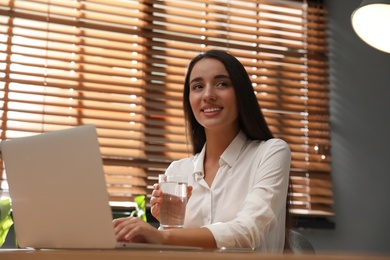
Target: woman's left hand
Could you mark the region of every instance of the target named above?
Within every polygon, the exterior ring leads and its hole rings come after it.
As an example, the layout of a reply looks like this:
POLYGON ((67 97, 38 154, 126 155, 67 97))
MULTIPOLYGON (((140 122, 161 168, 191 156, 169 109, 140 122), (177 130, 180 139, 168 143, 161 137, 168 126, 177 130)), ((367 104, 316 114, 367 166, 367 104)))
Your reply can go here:
POLYGON ((115 219, 113 222, 117 241, 126 242, 147 243, 158 244, 162 244, 164 239, 162 232, 161 232, 154 227, 148 223, 137 217, 128 217, 124 218, 115 219))

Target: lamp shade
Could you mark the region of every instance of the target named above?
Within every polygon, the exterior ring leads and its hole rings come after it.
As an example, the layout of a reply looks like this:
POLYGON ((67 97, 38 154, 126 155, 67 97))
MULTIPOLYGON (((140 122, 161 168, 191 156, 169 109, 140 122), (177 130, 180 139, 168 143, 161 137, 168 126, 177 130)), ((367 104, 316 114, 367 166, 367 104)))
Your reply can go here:
POLYGON ((352 26, 359 37, 369 45, 375 48, 385 52, 390 53, 390 0, 364 0, 361 4, 353 13, 351 17, 352 26))

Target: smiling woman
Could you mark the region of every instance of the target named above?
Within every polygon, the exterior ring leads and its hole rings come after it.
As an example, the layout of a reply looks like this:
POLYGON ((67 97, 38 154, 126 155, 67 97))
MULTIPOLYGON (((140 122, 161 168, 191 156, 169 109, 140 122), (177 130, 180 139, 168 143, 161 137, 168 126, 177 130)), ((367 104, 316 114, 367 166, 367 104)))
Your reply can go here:
MULTIPOLYGON (((302 216, 332 216, 332 190, 330 172, 329 118, 327 78, 326 13, 320 0, 242 1, 149 1, 66 0, 34 1, 13 0, 0 2, 0 104, 1 140, 66 128, 82 124, 93 124, 97 126, 105 167, 107 186, 112 201, 119 205, 133 201, 137 194, 151 195, 152 185, 173 160, 189 156, 191 152, 185 133, 182 100, 182 83, 188 61, 201 51, 212 48, 226 49, 241 61, 252 79, 254 91, 273 134, 287 142, 292 152, 291 174, 293 214, 302 216)), ((6 173, 1 172, 1 189, 7 189, 6 173)))
MULTIPOLYGON (((251 81, 244 67, 235 57, 224 51, 212 49, 198 55, 189 64, 184 83, 183 102, 187 129, 193 149, 192 157, 173 161, 165 173, 167 177, 183 174, 187 175, 189 196, 186 209, 183 229, 154 230, 147 224, 131 218, 122 218, 114 222, 118 241, 142 241, 148 243, 191 246, 213 248, 254 248, 261 251, 282 253, 288 247, 289 235, 289 204, 287 200, 290 168, 291 154, 287 143, 272 136, 254 93, 251 81), (252 111, 248 115, 247 110, 252 111)), ((163 217, 162 206, 166 198, 159 186, 155 186, 151 199, 153 216, 159 220, 163 217)))

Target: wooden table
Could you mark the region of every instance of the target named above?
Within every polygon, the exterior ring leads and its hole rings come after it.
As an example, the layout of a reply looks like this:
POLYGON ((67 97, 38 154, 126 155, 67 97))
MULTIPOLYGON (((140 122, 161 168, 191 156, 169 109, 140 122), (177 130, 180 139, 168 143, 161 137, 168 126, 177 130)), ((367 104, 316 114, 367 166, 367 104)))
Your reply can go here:
POLYGON ((362 255, 322 254, 311 255, 307 254, 267 254, 255 252, 227 252, 205 251, 179 251, 141 250, 137 249, 99 250, 24 250, 0 249, 0 259, 3 260, 13 259, 22 260, 26 259, 31 260, 87 260, 91 259, 98 260, 180 260, 205 260, 209 259, 218 260, 242 260, 246 259, 267 260, 298 260, 357 260, 390 260, 390 256, 362 255))

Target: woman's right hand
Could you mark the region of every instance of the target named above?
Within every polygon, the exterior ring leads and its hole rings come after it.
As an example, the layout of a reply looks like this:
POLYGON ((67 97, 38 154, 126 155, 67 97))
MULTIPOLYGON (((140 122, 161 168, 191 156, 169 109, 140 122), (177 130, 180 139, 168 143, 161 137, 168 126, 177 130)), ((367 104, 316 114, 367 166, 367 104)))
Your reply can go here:
POLYGON ((162 201, 162 192, 158 183, 157 183, 155 184, 154 185, 154 189, 152 193, 152 196, 150 200, 151 206, 151 213, 155 219, 156 218, 160 223, 160 205, 162 201))
MULTIPOLYGON (((160 222, 160 205, 162 201, 162 192, 158 183, 154 184, 154 189, 152 193, 152 196, 150 200, 151 206, 151 212, 152 216, 160 222)), ((187 202, 191 196, 192 192, 192 186, 188 186, 187 191, 187 202)))

